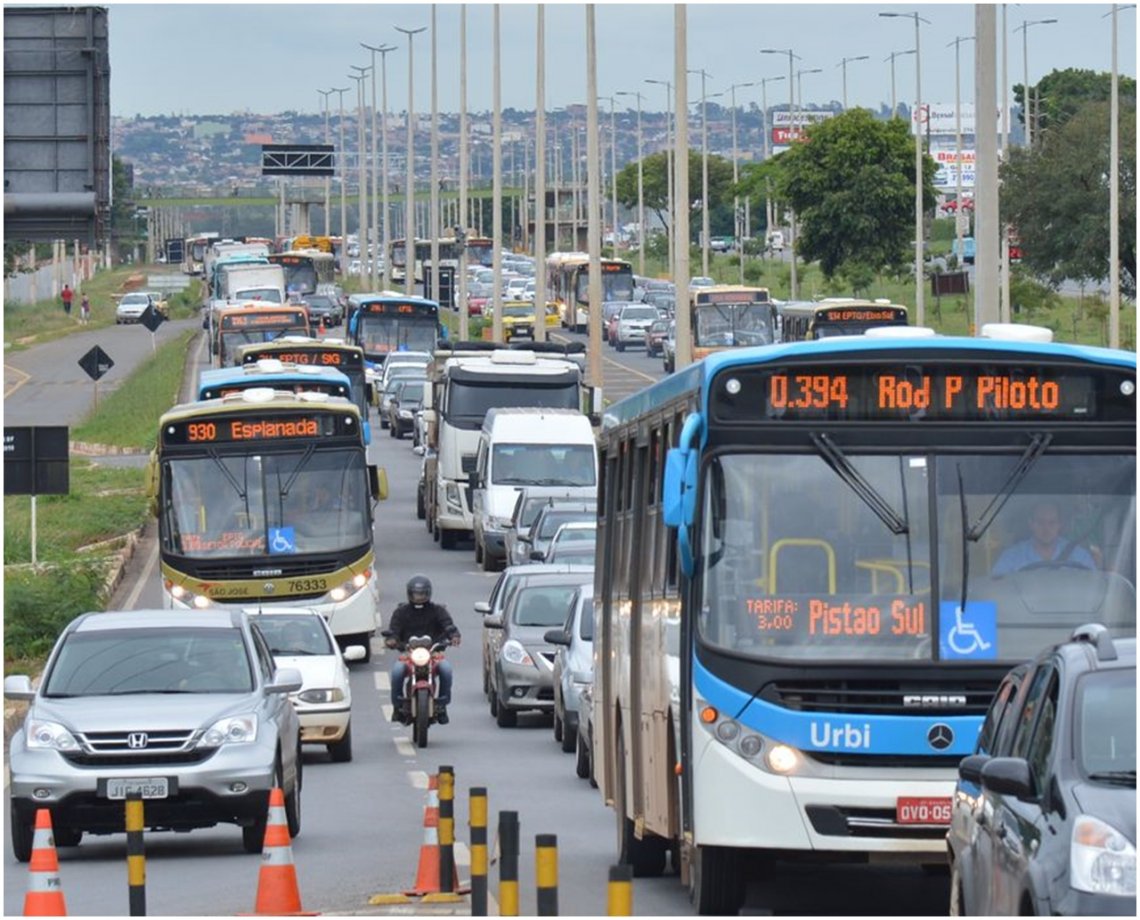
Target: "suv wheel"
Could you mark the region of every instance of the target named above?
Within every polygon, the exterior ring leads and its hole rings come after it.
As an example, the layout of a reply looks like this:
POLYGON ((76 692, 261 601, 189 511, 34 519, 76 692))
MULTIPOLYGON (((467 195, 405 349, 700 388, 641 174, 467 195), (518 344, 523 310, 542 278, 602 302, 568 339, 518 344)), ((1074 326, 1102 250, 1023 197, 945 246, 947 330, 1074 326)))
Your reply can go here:
POLYGON ((23 863, 29 863, 33 847, 34 835, 34 818, 22 818, 16 806, 13 802, 10 808, 10 832, 13 854, 17 861, 23 863))

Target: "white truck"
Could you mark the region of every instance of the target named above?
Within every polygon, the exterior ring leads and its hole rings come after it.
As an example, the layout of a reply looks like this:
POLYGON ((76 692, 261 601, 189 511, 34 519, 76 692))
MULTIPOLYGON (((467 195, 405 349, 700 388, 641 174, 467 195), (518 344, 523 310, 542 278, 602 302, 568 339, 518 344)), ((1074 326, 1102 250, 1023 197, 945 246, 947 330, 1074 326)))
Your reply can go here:
POLYGON ((600 407, 600 389, 591 391, 584 384, 584 347, 546 345, 545 350, 532 345, 527 350, 476 343, 456 343, 454 348, 437 351, 428 377, 431 381, 424 407, 427 441, 422 451, 425 457, 422 474, 426 525, 442 548, 451 549, 474 534, 471 475, 475 468, 481 430, 488 410, 497 407, 526 406, 597 411, 600 407))
POLYGON ((216 324, 220 311, 227 307, 239 305, 252 301, 262 302, 266 304, 281 304, 285 302, 285 280, 283 267, 277 264, 236 262, 232 264, 218 264, 218 292, 222 296, 212 298, 202 325, 209 333, 209 340, 212 344, 217 337, 216 324))

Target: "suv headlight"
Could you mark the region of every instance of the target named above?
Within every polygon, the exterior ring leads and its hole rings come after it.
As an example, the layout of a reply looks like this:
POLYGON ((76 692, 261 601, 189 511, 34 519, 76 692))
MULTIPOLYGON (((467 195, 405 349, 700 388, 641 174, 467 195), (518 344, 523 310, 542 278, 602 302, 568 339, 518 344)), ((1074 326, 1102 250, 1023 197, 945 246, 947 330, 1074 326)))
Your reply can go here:
POLYGON ((217 748, 226 744, 243 743, 251 743, 256 740, 258 724, 256 714, 223 718, 212 725, 202 736, 198 743, 198 748, 217 748))
POLYGON ((533 660, 523 645, 516 640, 512 639, 506 641, 502 647, 500 653, 503 660, 511 664, 518 665, 534 665, 533 660))
POLYGON ((1136 897, 1136 851, 1134 845, 1115 828, 1094 817, 1081 814, 1074 823, 1071 841, 1070 864, 1070 884, 1074 889, 1092 893, 1136 897))
POLYGON ((341 602, 358 592, 367 585, 371 574, 371 570, 367 568, 364 572, 356 574, 349 580, 329 591, 329 598, 334 602, 341 602))
POLYGON ((63 725, 55 722, 37 719, 28 719, 25 725, 25 735, 26 747, 30 750, 53 750, 64 752, 79 750, 79 743, 72 733, 63 725))

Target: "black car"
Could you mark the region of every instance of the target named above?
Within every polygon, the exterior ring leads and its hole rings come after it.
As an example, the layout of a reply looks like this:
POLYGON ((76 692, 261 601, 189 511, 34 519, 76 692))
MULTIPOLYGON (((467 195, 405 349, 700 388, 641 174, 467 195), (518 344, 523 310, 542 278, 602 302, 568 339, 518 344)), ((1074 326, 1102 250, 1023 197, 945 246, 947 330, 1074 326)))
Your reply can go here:
POLYGON ((329 295, 313 294, 305 297, 305 303, 308 307, 311 321, 316 326, 322 319, 326 327, 339 326, 343 320, 343 309, 336 299, 329 295))
POLYGON ((950 914, 1015 915, 1136 915, 1136 638, 1113 638, 1105 627, 1094 624, 1077 629, 1070 640, 1045 650, 1034 661, 1013 669, 1001 683, 979 734, 976 753, 961 761, 947 838, 951 868, 950 914))

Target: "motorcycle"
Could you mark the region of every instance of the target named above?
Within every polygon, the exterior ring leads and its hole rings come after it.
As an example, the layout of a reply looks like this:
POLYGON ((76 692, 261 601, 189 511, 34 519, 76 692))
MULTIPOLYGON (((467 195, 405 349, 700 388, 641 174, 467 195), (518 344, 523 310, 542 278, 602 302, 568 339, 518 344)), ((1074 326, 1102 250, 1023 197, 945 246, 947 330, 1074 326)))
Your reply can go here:
POLYGON ((439 692, 438 663, 443 659, 443 650, 450 644, 447 638, 433 644, 431 636, 412 636, 401 650, 400 659, 406 664, 403 688, 403 699, 406 721, 413 729, 413 740, 417 747, 426 748, 429 725, 437 721, 436 702, 439 692))

